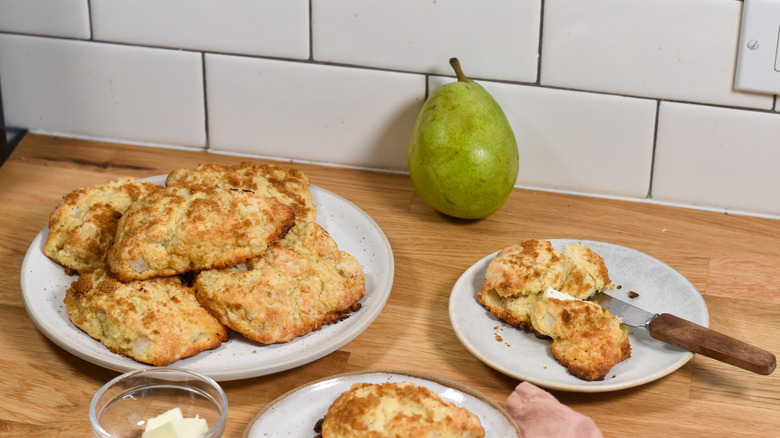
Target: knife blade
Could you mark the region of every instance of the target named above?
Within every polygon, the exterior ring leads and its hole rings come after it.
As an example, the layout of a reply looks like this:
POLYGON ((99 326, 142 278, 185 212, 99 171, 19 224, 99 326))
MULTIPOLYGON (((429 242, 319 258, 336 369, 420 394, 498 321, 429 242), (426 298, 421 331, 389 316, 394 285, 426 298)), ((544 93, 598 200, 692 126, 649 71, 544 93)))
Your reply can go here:
POLYGON ((589 299, 604 308, 608 308, 614 315, 620 317, 623 324, 633 327, 643 327, 647 329, 651 337, 666 343, 760 374, 767 375, 771 374, 776 367, 776 357, 772 353, 721 333, 668 313, 652 313, 602 292, 598 292, 589 299))

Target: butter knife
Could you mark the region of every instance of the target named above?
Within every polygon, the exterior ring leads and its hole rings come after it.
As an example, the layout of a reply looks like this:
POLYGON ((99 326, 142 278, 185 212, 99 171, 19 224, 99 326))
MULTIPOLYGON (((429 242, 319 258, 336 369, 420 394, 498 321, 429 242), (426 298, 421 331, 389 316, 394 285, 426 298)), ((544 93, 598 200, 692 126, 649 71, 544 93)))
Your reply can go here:
POLYGON ((632 327, 646 327, 651 337, 669 344, 763 375, 770 375, 776 367, 776 357, 770 352, 668 313, 652 313, 602 292, 598 292, 589 300, 597 302, 601 307, 609 309, 612 314, 621 318, 623 324, 632 327))

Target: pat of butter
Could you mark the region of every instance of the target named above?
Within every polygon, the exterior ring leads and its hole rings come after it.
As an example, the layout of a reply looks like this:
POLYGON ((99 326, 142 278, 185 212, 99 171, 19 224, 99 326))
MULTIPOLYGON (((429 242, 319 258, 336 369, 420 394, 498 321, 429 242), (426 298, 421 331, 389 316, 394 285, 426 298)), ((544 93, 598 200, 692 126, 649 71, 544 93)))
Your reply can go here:
POLYGON ((168 410, 159 416, 149 419, 146 423, 145 430, 148 431, 159 427, 165 424, 175 420, 182 419, 183 415, 179 407, 168 410))
POLYGON ((194 438, 208 431, 208 425, 206 420, 201 418, 183 418, 180 408, 174 408, 158 416, 148 420, 142 438, 194 438))
POLYGON ((199 436, 208 431, 208 426, 205 419, 197 418, 184 418, 171 421, 153 429, 144 432, 141 438, 194 438, 199 436))
POLYGON ((548 287, 543 294, 543 301, 548 299, 553 298, 561 300, 576 300, 577 298, 567 294, 559 291, 551 287, 548 287))

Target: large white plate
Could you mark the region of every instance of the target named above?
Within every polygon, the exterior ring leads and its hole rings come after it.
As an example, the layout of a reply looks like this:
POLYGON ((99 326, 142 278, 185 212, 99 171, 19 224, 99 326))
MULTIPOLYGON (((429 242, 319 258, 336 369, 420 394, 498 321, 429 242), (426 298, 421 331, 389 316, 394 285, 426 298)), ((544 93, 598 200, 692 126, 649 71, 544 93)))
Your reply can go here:
POLYGON ((319 380, 286 393, 270 403, 256 415, 245 431, 244 438, 258 438, 291 437, 310 438, 315 436, 314 427, 318 420, 322 419, 335 399, 355 383, 372 383, 411 382, 428 388, 444 400, 466 408, 479 417, 486 437, 497 438, 508 437, 517 438, 519 434, 514 423, 503 408, 481 393, 467 386, 451 380, 425 374, 403 371, 369 371, 343 374, 319 380))
MULTIPOLYGON (((340 196, 315 186, 309 186, 318 211, 317 221, 331 236, 341 249, 353 255, 363 268, 366 282, 366 292, 361 309, 343 320, 284 344, 265 345, 253 342, 231 331, 231 339, 218 348, 176 362, 172 365, 204 374, 216 380, 233 380, 265 375, 293 368, 318 359, 340 348, 355 338, 371 324, 380 313, 390 295, 394 274, 394 262, 392 250, 386 237, 374 220, 359 208, 340 196)), ((21 272, 21 293, 26 310, 41 332, 58 345, 76 356, 98 365, 121 372, 147 367, 131 359, 113 353, 72 324, 68 318, 63 301, 66 290, 77 277, 65 275, 63 268, 44 255, 43 247, 48 235, 48 228, 44 228, 31 243, 23 262, 21 272)), ((149 179, 159 184, 164 184, 165 176, 158 176, 149 179)))
MULTIPOLYGON (((550 341, 537 338, 533 335, 510 326, 497 318, 477 302, 477 294, 481 287, 487 266, 496 256, 497 252, 482 259, 466 270, 454 285, 449 301, 449 314, 456 335, 468 350, 487 365, 507 375, 551 389, 580 392, 604 392, 638 386, 670 374, 686 363, 694 354, 651 338, 644 328, 630 328, 631 357, 617 364, 602 381, 584 381, 572 375, 553 358, 549 350, 550 341)), ((683 275, 657 259, 636 250, 604 242, 580 240, 550 239, 553 246, 560 250, 563 245, 581 242, 603 257, 613 284, 622 288, 609 291, 610 295, 629 301, 634 305, 651 312, 664 312, 673 314, 706 327, 709 322, 707 307, 700 293, 683 275), (640 295, 634 299, 627 298, 627 291, 635 291, 640 295)))

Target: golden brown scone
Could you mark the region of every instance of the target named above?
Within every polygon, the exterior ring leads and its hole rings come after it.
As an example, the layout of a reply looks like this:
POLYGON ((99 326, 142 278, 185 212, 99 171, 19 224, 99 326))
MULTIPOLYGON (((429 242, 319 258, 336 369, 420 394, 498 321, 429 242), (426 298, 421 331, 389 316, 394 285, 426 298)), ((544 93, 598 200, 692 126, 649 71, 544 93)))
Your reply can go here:
POLYGON ((273 199, 262 198, 252 192, 203 186, 171 187, 159 190, 134 203, 119 220, 115 236, 106 253, 106 262, 112 274, 122 281, 127 281, 173 275, 191 271, 216 268, 234 265, 261 254, 270 246, 283 237, 294 222, 294 214, 291 208, 273 199))
POLYGON ((252 259, 241 265, 229 268, 203 271, 198 274, 194 283, 200 303, 227 326, 248 338, 266 344, 286 342, 315 330, 319 330, 323 325, 338 321, 350 312, 356 311, 365 292, 365 280, 363 271, 356 259, 347 253, 339 250, 336 244, 323 228, 315 223, 298 223, 290 231, 285 238, 258 257, 252 259))
POLYGON ((250 162, 244 162, 232 166, 217 164, 203 164, 192 170, 185 168, 176 169, 167 176, 166 186, 188 186, 202 184, 226 188, 233 188, 252 191, 263 197, 274 198, 294 209, 296 221, 315 222, 317 212, 309 188, 309 179, 302 171, 270 164, 256 165, 250 162))
POLYGON ((572 296, 579 299, 586 299, 595 293, 613 289, 614 287, 610 280, 607 267, 602 257, 597 254, 585 245, 581 243, 567 245, 563 247, 563 257, 571 263, 572 268, 567 275, 566 279, 559 290, 572 296))
POLYGON ((482 289, 478 295, 478 302, 481 304, 495 316, 511 325, 530 332, 535 332, 531 323, 531 315, 534 308, 542 300, 542 293, 534 293, 526 295, 519 295, 516 297, 502 297, 492 290, 488 290, 482 289))
POLYGON ((561 300, 554 297, 539 302, 532 313, 532 324, 537 331, 552 338, 551 353, 572 374, 587 381, 602 380, 614 365, 630 356, 631 350, 628 337, 628 328, 620 324, 620 320, 607 309, 603 309, 595 302, 576 300, 561 300))
POLYGON ((392 438, 397 437, 444 438, 450 437, 471 438, 484 437, 484 430, 478 417, 467 409, 443 400, 429 389, 410 382, 380 384, 354 383, 351 388, 340 395, 330 406, 321 424, 321 434, 323 438, 356 437, 392 438))
POLYGON ((205 350, 215 348, 228 339, 226 328, 198 304, 193 288, 185 286, 178 277, 170 277, 122 283, 109 276, 103 267, 89 273, 83 274, 68 288, 64 301, 68 316, 75 325, 92 337, 100 341, 115 353, 127 356, 137 361, 157 366, 164 366, 183 358, 195 355, 205 350))
POLYGON ((153 183, 137 181, 130 177, 124 177, 104 183, 78 189, 68 193, 50 215, 48 227, 49 233, 43 249, 45 255, 66 268, 68 274, 89 272, 104 265, 105 251, 115 232, 118 220, 135 200, 162 187, 153 183))
POLYGON ((531 321, 531 315, 536 304, 541 301, 543 292, 550 287, 583 300, 596 292, 613 288, 606 266, 601 257, 581 243, 564 246, 562 252, 555 249, 549 241, 535 240, 527 240, 501 250, 488 266, 482 286, 478 294, 478 301, 492 313, 508 323, 528 331, 534 331, 531 321))
POLYGON ((559 290, 572 266, 559 251, 552 246, 551 242, 539 240, 526 240, 501 250, 490 263, 486 271, 485 278, 482 289, 493 290, 501 297, 512 297, 537 293, 545 290, 549 286, 559 290))

